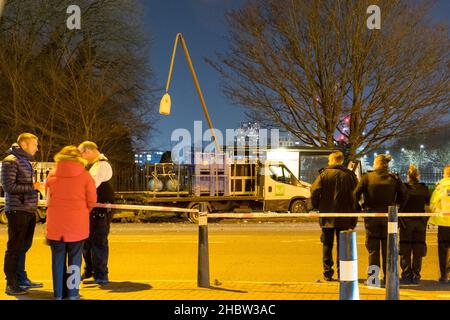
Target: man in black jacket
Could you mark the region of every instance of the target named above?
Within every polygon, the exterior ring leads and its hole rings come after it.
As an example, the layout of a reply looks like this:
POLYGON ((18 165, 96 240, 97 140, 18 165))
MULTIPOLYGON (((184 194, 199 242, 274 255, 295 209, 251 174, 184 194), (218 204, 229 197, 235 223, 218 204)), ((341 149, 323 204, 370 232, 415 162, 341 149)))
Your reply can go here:
MULTIPOLYGON (((364 201, 362 206, 364 210, 370 213, 388 213, 388 206, 398 205, 402 210, 407 200, 407 192, 400 179, 394 174, 389 172, 389 163, 392 159, 389 155, 379 154, 374 161, 374 171, 364 174, 359 182, 355 192, 355 199, 358 204, 362 195, 364 201)), ((364 219, 366 231, 366 245, 369 255, 369 271, 375 266, 380 268, 380 248, 383 261, 382 266, 384 277, 386 276, 387 232, 387 218, 375 218, 369 217, 364 219)))
POLYGON ((8 153, 10 154, 2 161, 1 180, 2 186, 5 192, 5 210, 8 220, 8 241, 4 261, 4 270, 7 282, 6 290, 6 294, 11 295, 21 295, 27 293, 27 288, 37 288, 42 287, 42 283, 35 283, 28 279, 25 269, 25 255, 31 246, 35 228, 38 197, 37 191, 41 187, 39 182, 33 183, 33 170, 30 162, 33 158, 38 149, 38 139, 35 135, 28 133, 23 133, 18 137, 17 144, 13 144, 8 153))
MULTIPOLYGON (((342 213, 353 212, 355 208, 353 192, 357 184, 357 179, 355 174, 343 166, 344 156, 342 152, 338 151, 329 155, 328 167, 322 170, 320 174, 311 186, 311 195, 312 205, 314 209, 322 213, 342 213)), ((343 230, 354 229, 357 222, 357 218, 320 218, 319 222, 322 229, 321 240, 323 244, 323 272, 325 281, 331 281, 334 272, 333 267, 333 259, 332 254, 334 238, 336 234, 337 248, 337 271, 339 277, 339 233, 343 230)))

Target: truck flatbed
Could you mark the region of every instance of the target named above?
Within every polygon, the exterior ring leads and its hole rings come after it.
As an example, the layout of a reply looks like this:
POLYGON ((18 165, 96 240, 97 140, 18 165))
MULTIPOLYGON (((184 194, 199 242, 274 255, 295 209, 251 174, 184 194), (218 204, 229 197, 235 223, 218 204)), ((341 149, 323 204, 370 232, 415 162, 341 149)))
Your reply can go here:
POLYGON ((116 202, 120 202, 121 199, 126 200, 141 200, 138 202, 150 202, 148 203, 157 202, 199 202, 222 201, 244 200, 255 201, 263 201, 262 197, 251 195, 229 196, 195 196, 187 194, 186 196, 176 195, 178 196, 172 196, 168 195, 155 197, 154 192, 141 191, 143 192, 124 192, 126 193, 118 192, 116 194, 116 202))

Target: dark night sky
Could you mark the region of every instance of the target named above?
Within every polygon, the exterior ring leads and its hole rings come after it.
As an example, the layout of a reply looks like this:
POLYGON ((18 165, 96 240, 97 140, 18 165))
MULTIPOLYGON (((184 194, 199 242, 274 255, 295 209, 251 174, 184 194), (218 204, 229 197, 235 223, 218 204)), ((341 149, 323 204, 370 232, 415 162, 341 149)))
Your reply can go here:
MULTIPOLYGON (((153 108, 154 112, 158 114, 159 102, 159 97, 163 95, 167 77, 174 40, 177 33, 181 32, 185 38, 203 93, 214 126, 225 133, 225 129, 238 128, 240 121, 245 121, 244 108, 233 105, 223 96, 220 87, 220 79, 218 73, 204 62, 204 57, 213 58, 216 51, 222 52, 227 49, 227 44, 223 37, 227 35, 227 27, 225 21, 224 14, 227 10, 241 7, 246 2, 243 0, 144 0, 145 8, 146 29, 152 39, 151 63, 160 92, 157 104, 153 108)), ((208 128, 181 46, 179 46, 169 91, 172 99, 172 110, 170 116, 160 116, 156 127, 158 132, 152 134, 147 148, 166 150, 171 148, 170 135, 177 128, 185 128, 192 131, 195 120, 203 120, 203 131, 208 128)), ((450 0, 438 0, 433 11, 433 16, 441 20, 450 19, 450 0)))

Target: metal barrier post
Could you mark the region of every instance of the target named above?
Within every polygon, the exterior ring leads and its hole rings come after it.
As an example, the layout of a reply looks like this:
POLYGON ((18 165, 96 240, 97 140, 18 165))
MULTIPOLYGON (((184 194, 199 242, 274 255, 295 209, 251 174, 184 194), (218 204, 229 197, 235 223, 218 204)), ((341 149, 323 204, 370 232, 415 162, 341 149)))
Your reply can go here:
POLYGON ((210 288, 209 265, 208 239, 207 213, 207 207, 205 203, 200 203, 199 208, 199 223, 198 258, 198 287, 206 288, 210 288))
POLYGON ((348 230, 350 231, 341 231, 339 241, 339 253, 340 275, 340 283, 339 294, 340 300, 359 300, 358 275, 357 255, 356 232, 348 230))
POLYGON ((398 241, 397 237, 398 231, 398 210, 397 206, 389 206, 388 219, 388 229, 387 252, 386 293, 386 300, 399 300, 399 287, 398 264, 398 241))

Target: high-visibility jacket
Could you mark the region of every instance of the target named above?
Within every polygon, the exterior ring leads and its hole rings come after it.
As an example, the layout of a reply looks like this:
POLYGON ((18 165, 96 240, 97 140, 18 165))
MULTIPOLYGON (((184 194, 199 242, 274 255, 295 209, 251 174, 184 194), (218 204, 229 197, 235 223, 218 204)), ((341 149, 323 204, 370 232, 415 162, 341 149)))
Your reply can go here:
MULTIPOLYGON (((436 188, 433 193, 430 202, 430 207, 432 211, 436 213, 441 212, 450 212, 450 178, 444 178, 437 184, 436 188)), ((435 216, 430 218, 429 223, 434 225, 441 226, 450 226, 450 216, 446 216, 440 217, 435 216)))

